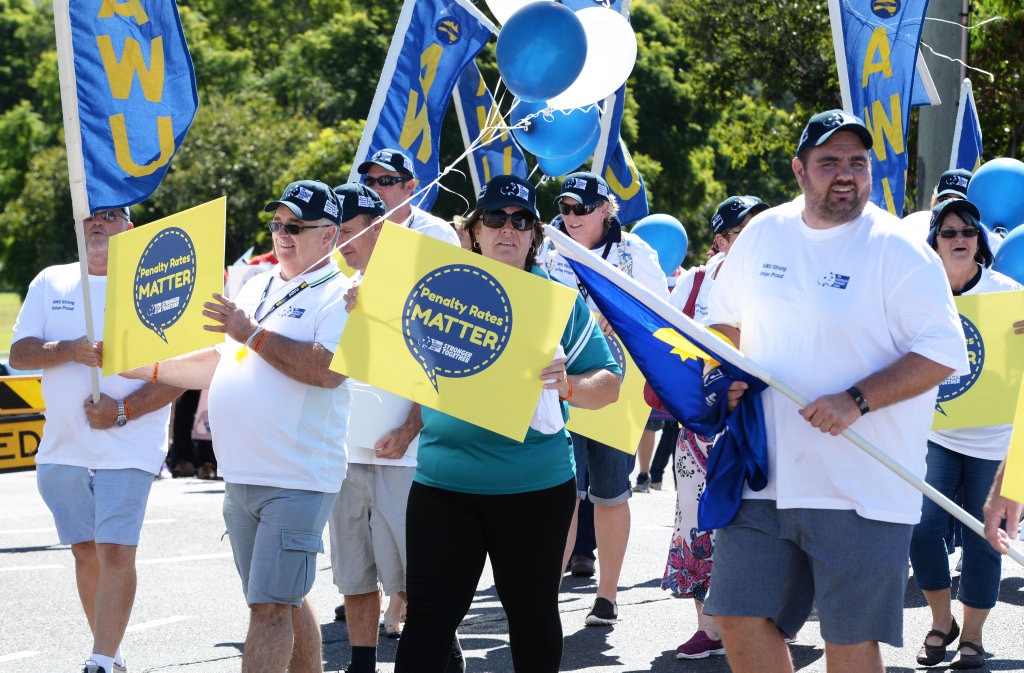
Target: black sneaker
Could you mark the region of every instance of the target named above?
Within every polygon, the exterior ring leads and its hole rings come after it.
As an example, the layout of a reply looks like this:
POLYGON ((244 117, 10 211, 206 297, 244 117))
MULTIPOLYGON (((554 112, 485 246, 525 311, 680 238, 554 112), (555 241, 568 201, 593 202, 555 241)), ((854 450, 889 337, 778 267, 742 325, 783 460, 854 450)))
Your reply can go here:
POLYGON ((646 473, 642 472, 637 475, 636 484, 633 489, 634 492, 639 493, 648 493, 650 490, 651 481, 649 475, 646 473))
POLYGON ((97 664, 93 661, 89 660, 86 664, 83 670, 83 673, 107 673, 105 668, 97 664))
POLYGON ((599 597, 595 601, 593 608, 587 616, 585 622, 586 626, 592 626, 611 625, 617 623, 617 608, 615 604, 605 598, 599 597))

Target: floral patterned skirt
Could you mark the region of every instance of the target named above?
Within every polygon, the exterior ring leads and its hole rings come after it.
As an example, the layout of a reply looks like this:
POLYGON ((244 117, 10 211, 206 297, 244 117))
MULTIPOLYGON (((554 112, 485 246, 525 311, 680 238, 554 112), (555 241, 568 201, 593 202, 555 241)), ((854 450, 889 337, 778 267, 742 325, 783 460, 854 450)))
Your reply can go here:
POLYGON ((702 531, 697 528, 698 508, 705 486, 708 453, 715 438, 695 434, 685 427, 681 427, 677 444, 675 458, 677 501, 674 532, 671 541, 662 585, 663 589, 671 590, 676 597, 704 600, 709 589, 714 543, 714 531, 702 531))

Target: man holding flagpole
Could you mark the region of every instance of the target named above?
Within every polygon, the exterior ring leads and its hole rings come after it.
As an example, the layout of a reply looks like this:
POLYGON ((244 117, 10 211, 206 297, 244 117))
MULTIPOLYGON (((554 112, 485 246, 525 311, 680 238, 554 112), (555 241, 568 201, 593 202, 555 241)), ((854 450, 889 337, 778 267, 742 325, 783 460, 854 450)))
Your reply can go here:
MULTIPOLYGON (((902 612, 910 534, 921 513, 921 493, 839 435, 849 427, 884 449, 897 462, 924 477, 926 441, 938 385, 952 373, 969 371, 962 327, 940 262, 927 245, 899 226, 898 220, 870 202, 872 136, 860 119, 837 109, 813 115, 802 134, 792 166, 805 198, 770 210, 757 217, 734 247, 711 292, 708 321, 764 369, 786 377, 813 401, 802 409, 773 387, 762 394, 768 454, 768 483, 760 492, 746 487, 739 510, 729 525, 717 531, 714 580, 705 608, 719 623, 731 668, 738 673, 793 672, 793 664, 783 637, 796 634, 816 604, 830 673, 883 673, 879 642, 902 646, 902 612), (871 548, 872 562, 867 569, 862 562, 863 550, 871 548)), ((734 384, 729 396, 738 398, 745 384, 734 384)))
MULTIPOLYGON (((76 263, 45 268, 31 283, 14 329, 9 362, 18 369, 43 369, 42 389, 47 409, 45 431, 35 459, 39 492, 52 513, 61 544, 70 545, 74 558, 78 591, 94 640, 85 673, 123 673, 126 669, 120 647, 132 610, 137 582, 135 558, 150 487, 163 462, 166 451, 170 404, 183 390, 154 382, 131 381, 114 375, 101 380, 99 402, 92 402, 90 367, 102 367, 103 341, 91 343, 84 334, 86 321, 80 265, 76 263)), ((109 239, 132 228, 127 207, 96 212, 83 221, 89 285, 95 298, 105 295, 109 239)), ((104 304, 92 303, 94 328, 102 336, 104 304)))

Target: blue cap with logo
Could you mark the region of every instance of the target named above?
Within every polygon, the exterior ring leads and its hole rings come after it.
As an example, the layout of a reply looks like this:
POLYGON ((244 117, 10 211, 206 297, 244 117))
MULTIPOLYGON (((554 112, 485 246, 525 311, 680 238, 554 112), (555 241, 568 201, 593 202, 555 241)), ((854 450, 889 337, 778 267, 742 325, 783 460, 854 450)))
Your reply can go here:
POLYGON ((966 199, 968 187, 972 175, 971 171, 964 169, 954 169, 943 173, 939 179, 937 187, 937 198, 949 197, 949 196, 966 199))
POLYGON ((493 211, 508 207, 520 207, 533 213, 536 218, 541 219, 536 206, 536 188, 528 181, 515 175, 499 175, 491 179, 480 192, 477 198, 477 205, 487 210, 493 211))
POLYGON ((574 199, 584 206, 589 206, 602 201, 610 201, 611 190, 606 180, 594 173, 588 172, 578 172, 567 175, 562 184, 561 192, 555 200, 556 205, 564 197, 569 197, 574 199))
POLYGON ((361 214, 378 217, 385 214, 385 204, 379 195, 364 184, 353 182, 336 186, 333 190, 338 199, 341 213, 340 222, 344 223, 361 214))
POLYGON ((711 221, 713 235, 741 226, 748 215, 756 214, 771 207, 756 196, 744 195, 742 196, 732 196, 728 198, 719 205, 711 221))
POLYGON ((415 178, 415 166, 411 158, 399 150, 390 148, 385 148, 374 153, 369 159, 358 166, 357 171, 360 174, 365 174, 370 170, 371 166, 376 165, 388 171, 396 172, 411 178, 415 178))
POLYGON ((285 206, 297 217, 304 221, 316 221, 322 219, 327 219, 336 224, 340 223, 339 217, 340 211, 337 197, 328 185, 322 182, 313 180, 299 180, 288 185, 279 199, 268 203, 263 210, 270 213, 280 206, 285 206))
POLYGON ((797 150, 797 156, 801 155, 805 150, 823 145, 834 133, 841 131, 849 131, 855 133, 863 143, 866 149, 870 149, 873 144, 873 137, 861 119, 851 114, 838 109, 832 109, 812 116, 802 133, 797 150))

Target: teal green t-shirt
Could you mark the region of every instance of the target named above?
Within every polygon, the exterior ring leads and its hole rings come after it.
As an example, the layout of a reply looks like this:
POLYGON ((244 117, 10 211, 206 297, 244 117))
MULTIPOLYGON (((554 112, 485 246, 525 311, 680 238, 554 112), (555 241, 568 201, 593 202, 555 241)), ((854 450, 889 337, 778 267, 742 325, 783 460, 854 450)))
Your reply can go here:
MULTIPOLYGON (((491 495, 529 492, 554 487, 571 479, 575 473, 572 445, 567 431, 563 429, 553 434, 544 434, 530 428, 524 441, 519 442, 438 411, 423 406, 422 413, 423 427, 420 434, 415 481, 425 485, 458 492, 491 495)), ((621 374, 604 337, 583 300, 577 297, 572 314, 560 339, 567 356, 567 371, 571 374, 579 374, 596 369, 606 369, 621 374)), ((487 401, 495 413, 502 413, 500 392, 487 401)), ((547 277, 544 272, 535 266, 530 272, 547 277)), ((563 402, 563 417, 568 418, 568 405, 563 402)))

